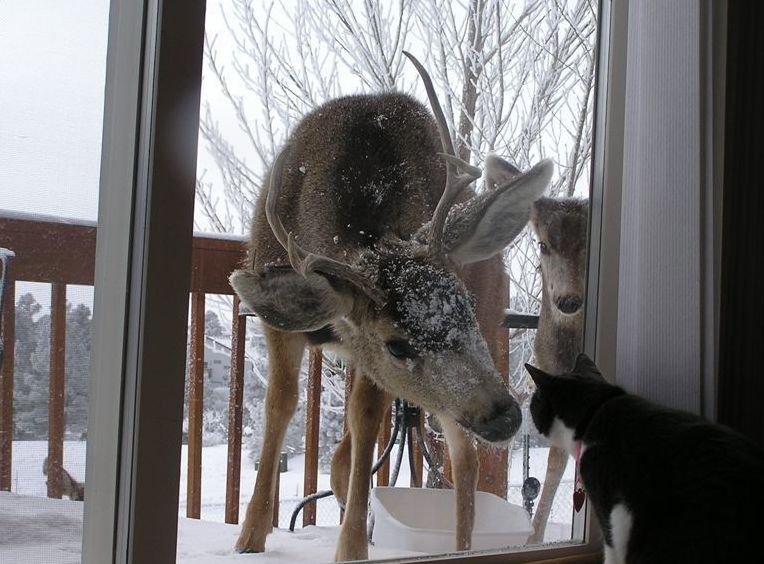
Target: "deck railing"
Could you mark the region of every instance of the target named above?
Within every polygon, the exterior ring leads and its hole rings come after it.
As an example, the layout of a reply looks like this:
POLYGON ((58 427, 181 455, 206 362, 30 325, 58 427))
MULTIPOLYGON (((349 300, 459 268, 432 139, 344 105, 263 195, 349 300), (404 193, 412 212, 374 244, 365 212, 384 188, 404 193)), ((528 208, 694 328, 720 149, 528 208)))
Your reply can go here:
MULTIPOLYGON (((43 282, 51 285, 50 371, 48 437, 48 497, 60 498, 62 494, 62 469, 64 426, 66 296, 68 285, 93 286, 97 227, 94 223, 21 214, 0 217, 0 248, 9 250, 1 264, 5 291, 2 306, 2 366, 0 370, 0 490, 10 491, 12 470, 14 352, 15 342, 15 283, 20 282, 43 282)), ((192 268, 190 273, 191 303, 188 385, 187 517, 201 517, 202 416, 204 401, 204 326, 206 294, 234 295, 226 277, 240 264, 243 250, 241 238, 197 235, 193 237, 192 268)), ((237 524, 239 515, 242 430, 242 415, 245 363, 245 344, 247 316, 239 315, 239 300, 233 295, 225 522, 237 524)), ((322 354, 320 350, 311 350, 309 357, 307 391, 304 484, 304 495, 316 492, 318 481, 319 437, 322 354)), ((494 451, 481 453, 481 472, 493 476, 507 476, 507 456, 494 451)), ((422 485, 422 454, 415 442, 414 455, 418 486, 422 485)), ((315 505, 307 505, 303 512, 303 525, 316 524, 315 505)), ((377 485, 387 485, 389 481, 389 464, 385 463, 376 475, 377 485)), ((389 439, 390 426, 382 425, 379 438, 380 452, 389 439)), ((506 496, 506 479, 496 487, 494 493, 506 496)), ((352 369, 346 375, 346 395, 352 383, 352 369)), ((274 526, 278 524, 278 498, 275 504, 274 526)), ((446 459, 446 478, 450 474, 446 459)))

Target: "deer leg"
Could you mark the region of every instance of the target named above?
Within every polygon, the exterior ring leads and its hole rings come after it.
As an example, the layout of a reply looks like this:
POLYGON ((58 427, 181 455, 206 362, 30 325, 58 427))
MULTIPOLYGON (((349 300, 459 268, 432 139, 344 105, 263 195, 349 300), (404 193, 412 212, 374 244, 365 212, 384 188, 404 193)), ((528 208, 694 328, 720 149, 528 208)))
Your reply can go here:
POLYGON ((445 436, 449 451, 456 495, 456 550, 469 550, 471 546, 471 540, 474 523, 475 511, 475 495, 478 479, 479 464, 476 448, 471 437, 452 420, 444 417, 439 419, 445 436))
POLYGON ((349 432, 346 432, 336 449, 332 457, 331 468, 330 485, 335 497, 343 507, 347 501, 347 497, 351 463, 351 436, 349 432))
POLYGON ((265 429, 254 493, 248 505, 241 532, 235 548, 239 552, 264 552, 266 536, 272 531, 273 505, 275 494, 276 475, 281 447, 287 426, 293 415, 296 408, 298 395, 298 375, 306 339, 301 333, 288 333, 271 329, 263 325, 268 350, 269 370, 269 382, 266 395, 266 406, 265 429))
POLYGON ((368 542, 367 523, 368 501, 373 454, 380 422, 387 404, 387 394, 377 387, 366 377, 362 375, 354 381, 347 413, 350 438, 350 471, 344 519, 342 524, 335 557, 335 561, 364 560, 368 558, 368 542))
POLYGON ((544 484, 536 509, 533 520, 534 532, 529 539, 529 544, 538 544, 543 542, 546 528, 555 496, 565 470, 569 455, 565 450, 554 447, 550 447, 544 484))

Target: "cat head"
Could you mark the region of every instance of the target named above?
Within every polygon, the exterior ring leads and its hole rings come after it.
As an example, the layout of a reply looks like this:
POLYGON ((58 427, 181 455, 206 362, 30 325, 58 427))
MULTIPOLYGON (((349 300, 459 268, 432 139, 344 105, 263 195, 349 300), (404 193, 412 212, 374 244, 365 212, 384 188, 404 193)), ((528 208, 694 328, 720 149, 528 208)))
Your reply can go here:
POLYGON ((551 375, 529 364, 525 365, 536 386, 530 405, 531 416, 538 431, 548 439, 553 445, 567 450, 572 453, 574 441, 580 439, 592 415, 603 402, 612 397, 625 393, 622 389, 607 382, 594 362, 585 353, 580 353, 571 372, 560 375, 551 375))

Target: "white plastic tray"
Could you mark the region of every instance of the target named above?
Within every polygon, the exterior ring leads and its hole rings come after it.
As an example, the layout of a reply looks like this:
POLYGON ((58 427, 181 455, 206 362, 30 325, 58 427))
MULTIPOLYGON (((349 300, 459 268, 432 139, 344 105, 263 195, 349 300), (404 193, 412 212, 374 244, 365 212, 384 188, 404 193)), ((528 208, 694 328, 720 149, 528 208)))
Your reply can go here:
MULTIPOLYGON (((375 545, 429 553, 442 553, 456 550, 455 528, 456 524, 455 491, 439 489, 378 487, 371 490, 371 509, 373 514, 374 526, 372 539, 375 545)), ((524 545, 533 530, 527 513, 523 507, 510 503, 495 495, 484 492, 476 492, 476 508, 472 542, 472 550, 482 550, 524 545)))

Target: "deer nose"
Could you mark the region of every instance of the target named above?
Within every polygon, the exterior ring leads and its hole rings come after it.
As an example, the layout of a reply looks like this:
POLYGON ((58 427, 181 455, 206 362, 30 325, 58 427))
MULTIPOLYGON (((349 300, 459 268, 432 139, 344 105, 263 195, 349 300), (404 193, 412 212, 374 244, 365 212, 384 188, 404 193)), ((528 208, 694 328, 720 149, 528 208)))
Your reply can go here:
POLYGON ((518 404, 513 398, 510 397, 506 400, 501 400, 495 404, 489 416, 479 420, 470 425, 470 430, 486 441, 491 442, 501 442, 509 440, 518 430, 522 420, 521 410, 518 404))
POLYGON ((581 297, 572 295, 568 295, 556 299, 555 302, 557 307, 562 313, 570 315, 575 313, 581 308, 582 302, 581 297))

